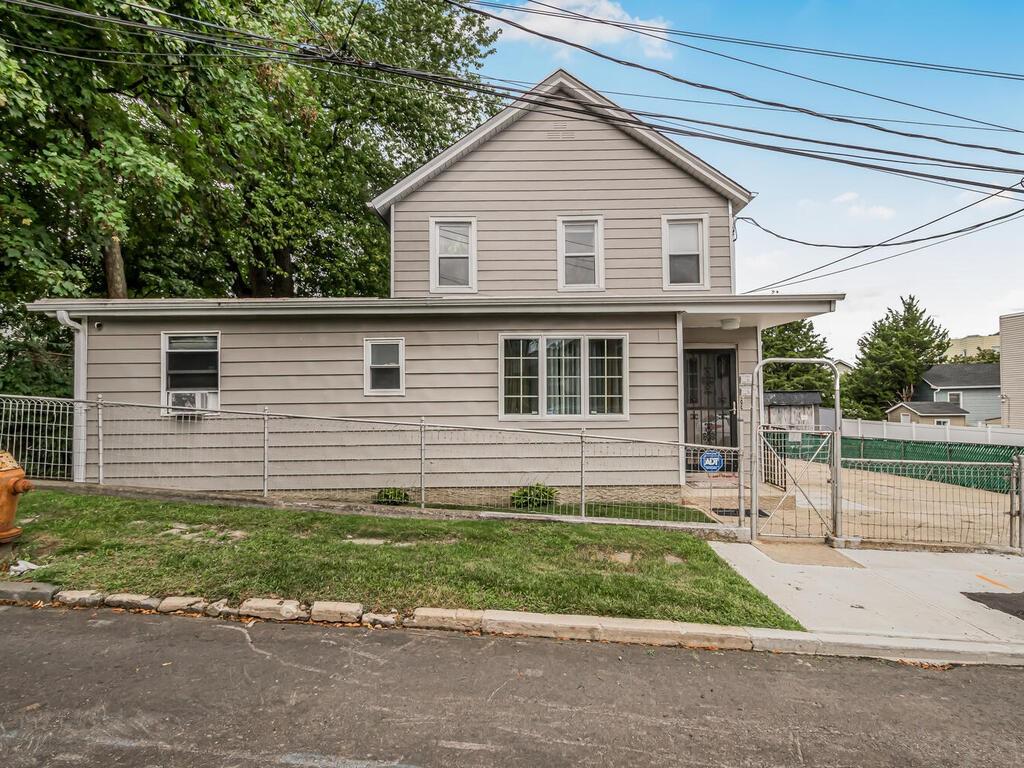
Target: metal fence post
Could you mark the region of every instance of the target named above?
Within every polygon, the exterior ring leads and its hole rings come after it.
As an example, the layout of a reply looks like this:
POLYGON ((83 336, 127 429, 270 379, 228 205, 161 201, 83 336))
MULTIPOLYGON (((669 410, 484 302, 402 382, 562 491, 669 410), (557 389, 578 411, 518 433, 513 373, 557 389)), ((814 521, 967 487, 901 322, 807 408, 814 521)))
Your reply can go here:
POLYGON ((421 416, 419 428, 420 446, 419 471, 420 495, 420 501, 419 503, 421 511, 425 509, 425 481, 426 437, 425 417, 421 416))
POLYGON ((97 394, 97 437, 98 461, 97 470, 98 484, 104 484, 104 441, 103 408, 103 398, 102 394, 97 394))
POLYGON ((586 481, 585 477, 586 457, 585 447, 586 443, 586 428, 582 427, 580 433, 580 513, 582 517, 586 517, 586 481))
POLYGON ((263 497, 269 496, 269 408, 264 405, 263 412, 263 470, 262 493, 263 497))
POLYGON ((750 537, 752 542, 757 540, 759 509, 759 473, 761 461, 760 456, 762 449, 760 437, 758 400, 761 394, 761 378, 760 365, 754 372, 752 379, 750 442, 750 460, 751 468, 750 475, 751 493, 750 516, 750 537))
POLYGON ((1017 547, 1024 550, 1024 455, 1018 455, 1016 458, 1018 467, 1016 492, 1017 496, 1017 547))
POLYGON ((737 454, 738 506, 737 511, 738 528, 743 528, 745 521, 744 486, 744 460, 742 448, 742 431, 739 439, 740 445, 737 454))

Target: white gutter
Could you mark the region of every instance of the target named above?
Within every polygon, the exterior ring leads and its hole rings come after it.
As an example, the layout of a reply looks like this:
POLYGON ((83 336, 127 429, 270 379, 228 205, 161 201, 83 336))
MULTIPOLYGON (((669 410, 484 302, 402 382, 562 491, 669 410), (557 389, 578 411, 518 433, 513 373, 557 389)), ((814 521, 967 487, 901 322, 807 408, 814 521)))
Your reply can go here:
POLYGON ((67 310, 57 310, 55 317, 61 325, 72 330, 74 337, 74 366, 73 381, 75 405, 74 410, 72 456, 72 478, 74 482, 85 482, 86 424, 86 407, 82 401, 87 400, 87 356, 88 352, 87 323, 72 321, 67 310))

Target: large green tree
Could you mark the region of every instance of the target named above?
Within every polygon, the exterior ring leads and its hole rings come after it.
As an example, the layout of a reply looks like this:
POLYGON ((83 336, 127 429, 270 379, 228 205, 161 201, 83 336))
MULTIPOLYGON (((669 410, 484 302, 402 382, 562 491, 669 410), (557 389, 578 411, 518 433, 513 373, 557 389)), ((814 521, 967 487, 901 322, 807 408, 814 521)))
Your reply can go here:
MULTIPOLYGON (((810 320, 800 320, 767 329, 762 332, 762 349, 764 358, 776 357, 787 358, 828 358, 832 352, 825 338, 817 333, 810 320)), ((834 398, 834 384, 831 372, 823 366, 796 364, 772 364, 764 367, 764 390, 814 390, 822 392, 825 404, 830 406, 834 398)))
POLYGON ((857 368, 844 378, 844 410, 849 416, 871 419, 882 419, 887 408, 899 402, 911 399, 914 388, 920 381, 925 370, 942 361, 949 344, 949 333, 925 311, 913 295, 901 299, 901 305, 898 309, 890 308, 882 319, 874 322, 869 332, 858 341, 857 368))
MULTIPOLYGON (((392 75, 322 63, 301 67, 258 52, 247 55, 187 39, 3 4, 0 10, 0 311, 0 384, 5 389, 59 389, 66 376, 32 369, 68 359, 64 335, 25 316, 22 303, 43 296, 228 296, 381 295, 387 291, 387 232, 365 201, 459 137, 495 108, 494 101, 392 75)), ((85 12, 198 31, 214 30, 170 15, 199 19, 211 26, 242 28, 274 39, 305 42, 358 57, 464 77, 473 77, 496 36, 477 16, 423 0, 270 0, 256 4, 242 0, 152 0, 165 14, 110 0, 73 0, 65 5, 85 12)))

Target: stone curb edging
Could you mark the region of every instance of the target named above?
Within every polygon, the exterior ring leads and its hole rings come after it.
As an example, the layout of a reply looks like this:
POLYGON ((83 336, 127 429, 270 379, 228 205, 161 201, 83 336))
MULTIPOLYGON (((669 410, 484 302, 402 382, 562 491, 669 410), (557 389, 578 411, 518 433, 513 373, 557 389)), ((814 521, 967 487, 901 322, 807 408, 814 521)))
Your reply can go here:
POLYGON ((715 650, 741 650, 777 653, 882 659, 923 664, 988 664, 1024 666, 1024 644, 792 631, 765 628, 719 626, 672 621, 492 610, 451 609, 423 607, 415 609, 411 617, 364 612, 362 604, 316 600, 308 608, 295 600, 271 598, 249 598, 237 608, 228 607, 226 599, 211 603, 199 596, 152 597, 133 593, 106 594, 95 590, 64 590, 46 583, 0 581, 0 602, 27 605, 51 604, 74 608, 107 607, 227 618, 377 627, 402 627, 499 635, 715 650))

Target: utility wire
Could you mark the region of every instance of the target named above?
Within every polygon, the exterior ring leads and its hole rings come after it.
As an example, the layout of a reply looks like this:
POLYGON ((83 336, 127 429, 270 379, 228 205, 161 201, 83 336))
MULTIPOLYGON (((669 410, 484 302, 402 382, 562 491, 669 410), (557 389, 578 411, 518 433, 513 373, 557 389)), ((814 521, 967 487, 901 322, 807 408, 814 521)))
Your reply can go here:
MULTIPOLYGON (((910 229, 892 236, 880 242, 867 246, 847 255, 840 257, 821 265, 772 282, 743 293, 753 293, 763 290, 776 287, 842 262, 853 258, 875 248, 883 246, 899 238, 913 233, 982 203, 1015 187, 1024 184, 1024 178, 1015 184, 1007 187, 1003 190, 993 193, 910 229)), ((1008 217, 1004 216, 991 220, 994 222, 1008 217)))
MULTIPOLYGON (((535 9, 506 5, 502 7, 517 9, 521 13, 533 13, 577 20, 588 23, 625 29, 641 36, 715 56, 736 62, 821 85, 907 107, 990 127, 1021 133, 1019 129, 921 105, 815 77, 727 54, 722 52, 679 41, 663 34, 641 30, 619 20, 605 19, 570 10, 535 0, 531 0, 532 4, 550 9, 546 12, 535 9)), ((500 5, 493 2, 486 5, 500 5)))
MULTIPOLYGON (((487 89, 478 82, 462 80, 449 76, 441 76, 407 68, 366 61, 348 56, 325 56, 317 46, 281 41, 282 45, 290 46, 293 50, 285 51, 248 42, 242 42, 190 31, 138 22, 117 17, 103 16, 73 11, 76 17, 109 22, 202 44, 226 47, 230 50, 267 53, 291 62, 295 59, 307 65, 312 62, 325 62, 418 78, 430 82, 471 91, 487 93, 487 89)), ((1001 190, 1001 186, 985 182, 889 167, 877 163, 837 157, 798 148, 761 143, 699 131, 685 130, 669 126, 652 126, 640 120, 598 119, 616 125, 625 125, 648 131, 669 133, 730 143, 886 172, 918 179, 1001 190)), ((8 4, 42 8, 60 13, 62 7, 27 0, 3 0, 8 4)), ((593 121, 593 113, 585 109, 575 109, 562 105, 557 110, 579 113, 593 121)), ((522 102, 536 104, 532 98, 520 97, 516 105, 521 107, 522 102)), ((245 30, 224 28, 245 37, 245 30)), ((497 93, 491 90, 492 95, 509 97, 507 93, 497 93)), ((539 102, 541 106, 551 107, 550 103, 539 102)), ((210 23, 202 23, 206 26, 221 27, 210 23)))
POLYGON ((941 238, 985 228, 993 223, 1015 216, 1017 212, 1013 212, 985 221, 937 234, 918 238, 888 242, 881 244, 841 244, 806 241, 781 234, 761 224, 752 217, 736 217, 736 221, 745 222, 776 238, 784 241, 809 247, 837 249, 857 249, 897 247, 941 238))
POLYGON ((831 121, 855 125, 886 133, 958 146, 1015 155, 1024 155, 1024 152, 995 146, 969 143, 927 134, 914 133, 847 118, 834 117, 810 108, 753 96, 736 90, 684 78, 660 69, 602 52, 592 47, 535 29, 493 13, 467 5, 459 0, 441 0, 449 5, 513 27, 534 36, 577 49, 607 61, 660 76, 669 80, 692 87, 726 94, 744 100, 768 106, 785 108, 793 111, 831 121))
MULTIPOLYGON (((933 242, 910 249, 837 270, 797 280, 792 280, 776 286, 774 290, 821 279, 827 277, 845 273, 884 262, 912 253, 946 243, 974 233, 968 232, 952 236, 938 242, 933 242)), ((999 226, 1024 217, 1024 209, 1020 209, 1009 217, 1005 217, 1000 221, 996 221, 975 231, 981 231, 999 226)))
MULTIPOLYGON (((1018 73, 955 65, 925 62, 917 60, 847 52, 751 39, 696 32, 688 30, 662 27, 633 22, 622 22, 623 26, 651 31, 662 32, 672 35, 718 42, 819 56, 902 67, 1000 79, 1024 80, 1024 73, 1018 73)), ((516 6, 479 0, 471 0, 480 5, 518 10, 526 10, 521 6, 516 6)))

